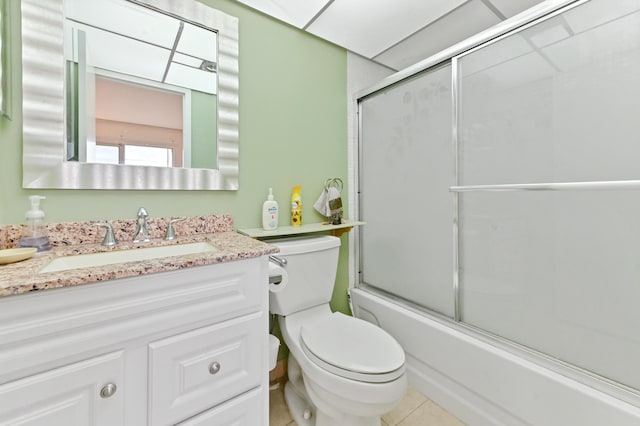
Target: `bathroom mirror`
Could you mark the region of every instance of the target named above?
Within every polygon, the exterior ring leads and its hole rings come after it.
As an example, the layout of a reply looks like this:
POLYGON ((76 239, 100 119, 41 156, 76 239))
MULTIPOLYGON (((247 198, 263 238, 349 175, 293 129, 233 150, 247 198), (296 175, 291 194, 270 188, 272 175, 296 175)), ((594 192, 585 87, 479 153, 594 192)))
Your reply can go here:
POLYGON ((97 3, 84 0, 22 0, 23 48, 23 187, 28 188, 104 189, 238 190, 238 19, 192 0, 105 0, 97 3), (151 109, 158 98, 139 105, 132 100, 141 89, 163 96, 173 92, 181 106, 171 119, 151 109), (209 147, 215 159, 215 169, 191 159, 206 157, 197 153, 192 129, 199 132, 210 126, 209 147), (140 157, 148 162, 153 150, 162 152, 165 163, 140 163, 125 157, 126 147, 143 148, 140 157), (133 65, 133 58, 143 56, 136 50, 142 46, 151 49, 159 60, 145 59, 142 69, 133 65), (105 107, 95 100, 106 92, 107 104, 114 103, 110 117, 99 117, 105 107), (96 148, 111 150, 111 159, 96 159, 96 148), (96 129, 114 121, 116 125, 96 137, 96 129), (114 101, 118 91, 125 93, 126 101, 119 103, 114 101), (175 131, 181 124, 184 141, 172 145, 180 137, 175 131), (208 106, 194 102, 194 97, 207 98, 208 106), (95 17, 108 15, 120 18, 97 21, 95 17), (139 134, 140 128, 153 127, 151 134, 139 134), (139 123, 130 123, 134 115, 143 115, 139 123), (208 125, 188 125, 196 119, 208 125), (172 130, 159 135, 158 127, 172 130), (147 114, 135 114, 136 108, 147 114), (168 150, 181 154, 167 155, 168 150), (161 27, 155 35, 153 27, 161 27), (187 149, 179 152, 183 144, 187 149))

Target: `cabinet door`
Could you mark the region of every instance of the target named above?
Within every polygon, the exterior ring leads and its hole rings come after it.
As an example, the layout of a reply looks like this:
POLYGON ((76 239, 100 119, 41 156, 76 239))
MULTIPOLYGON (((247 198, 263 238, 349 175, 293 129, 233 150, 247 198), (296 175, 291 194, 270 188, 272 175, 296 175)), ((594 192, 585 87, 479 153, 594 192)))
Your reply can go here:
POLYGON ((178 426, 227 426, 231 425, 238 426, 267 426, 267 417, 262 408, 262 389, 259 388, 242 395, 179 424, 178 426))
POLYGON ((267 356, 263 347, 264 335, 267 331, 262 313, 256 313, 198 329, 152 343, 149 348, 149 393, 151 424, 155 426, 172 425, 254 388, 262 384, 263 357, 267 356))
POLYGON ((116 387, 123 382, 123 352, 115 352, 62 367, 0 385, 0 426, 112 426, 124 424, 124 391, 116 387), (116 385, 115 391, 112 387, 107 388, 109 384, 116 385))

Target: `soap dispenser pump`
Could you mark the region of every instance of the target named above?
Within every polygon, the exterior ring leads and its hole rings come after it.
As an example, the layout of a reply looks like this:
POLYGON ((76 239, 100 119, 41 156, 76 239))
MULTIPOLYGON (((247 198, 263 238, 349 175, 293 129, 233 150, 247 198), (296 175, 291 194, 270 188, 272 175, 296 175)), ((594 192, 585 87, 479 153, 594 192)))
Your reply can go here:
POLYGON ((46 197, 38 195, 33 195, 28 197, 32 208, 25 213, 26 225, 23 236, 18 243, 18 247, 34 247, 41 251, 50 250, 52 247, 50 243, 44 227, 44 221, 45 213, 40 208, 40 201, 46 198, 46 197))

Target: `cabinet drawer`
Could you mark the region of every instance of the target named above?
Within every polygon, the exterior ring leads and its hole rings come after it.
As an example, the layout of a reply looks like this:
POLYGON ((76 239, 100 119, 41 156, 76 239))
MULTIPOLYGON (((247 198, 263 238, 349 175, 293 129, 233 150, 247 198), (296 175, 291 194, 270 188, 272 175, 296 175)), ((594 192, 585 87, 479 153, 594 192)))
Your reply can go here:
POLYGON ((246 393, 192 418, 181 423, 177 426, 226 426, 230 425, 239 426, 266 426, 264 422, 267 417, 263 412, 262 395, 262 388, 258 388, 246 393))
POLYGON ((103 426, 120 425, 124 423, 124 396, 123 381, 124 362, 122 352, 116 352, 86 360, 0 385, 0 425, 49 426, 84 426, 88 425, 103 426), (108 384, 115 384, 115 388, 111 387, 109 393, 105 387, 108 384), (105 393, 101 394, 103 388, 105 393))
POLYGON ((262 313, 256 313, 195 330, 151 343, 149 347, 149 393, 151 424, 155 426, 174 424, 260 385, 264 355, 263 338, 267 331, 262 313))

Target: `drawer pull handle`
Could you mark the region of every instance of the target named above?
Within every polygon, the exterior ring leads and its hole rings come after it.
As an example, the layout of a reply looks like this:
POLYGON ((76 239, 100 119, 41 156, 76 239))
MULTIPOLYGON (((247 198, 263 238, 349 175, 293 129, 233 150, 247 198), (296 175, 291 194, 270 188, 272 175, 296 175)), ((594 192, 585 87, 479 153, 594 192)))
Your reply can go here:
POLYGON ((214 375, 218 373, 220 371, 221 367, 219 363, 217 362, 212 362, 209 367, 209 370, 210 374, 214 375))
POLYGON ((116 385, 112 383, 110 383, 106 385, 100 390, 100 394, 101 398, 109 398, 114 395, 117 389, 116 385))

